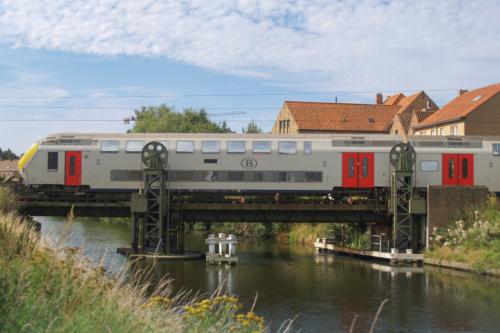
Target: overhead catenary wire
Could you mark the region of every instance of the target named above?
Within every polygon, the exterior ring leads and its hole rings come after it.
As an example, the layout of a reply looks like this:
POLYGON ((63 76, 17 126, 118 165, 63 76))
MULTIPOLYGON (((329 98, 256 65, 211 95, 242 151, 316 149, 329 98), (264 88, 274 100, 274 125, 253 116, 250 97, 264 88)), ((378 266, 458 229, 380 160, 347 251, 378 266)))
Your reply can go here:
POLYGON ((203 93, 181 94, 169 94, 147 95, 108 95, 90 96, 86 95, 62 96, 49 96, 45 95, 37 96, 0 96, 0 99, 9 100, 48 99, 88 99, 139 98, 182 98, 205 97, 240 97, 261 96, 312 95, 354 94, 363 94, 386 93, 391 93, 415 91, 419 91, 423 90, 429 92, 443 92, 456 91, 460 88, 432 89, 423 89, 404 89, 382 90, 366 90, 362 91, 336 90, 307 91, 291 92, 265 92, 231 93, 203 93))

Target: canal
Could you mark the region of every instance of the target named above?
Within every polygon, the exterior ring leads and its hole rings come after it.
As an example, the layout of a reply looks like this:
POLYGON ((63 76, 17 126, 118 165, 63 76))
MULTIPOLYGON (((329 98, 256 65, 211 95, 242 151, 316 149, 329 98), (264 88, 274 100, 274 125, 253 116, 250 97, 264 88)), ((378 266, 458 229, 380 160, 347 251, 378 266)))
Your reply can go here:
MULTIPOLYGON (((237 266, 207 266, 204 261, 171 262, 158 264, 154 269, 152 279, 156 281, 166 275, 171 279, 173 289, 198 291, 203 294, 210 294, 222 284, 227 292, 238 296, 245 305, 250 307, 258 291, 256 312, 264 317, 275 332, 285 320, 295 318, 293 327, 304 332, 347 332, 354 316, 358 315, 356 331, 367 332, 381 300, 388 299, 379 319, 376 331, 381 332, 500 332, 500 280, 461 272, 431 268, 393 268, 382 263, 369 262, 326 254, 316 254, 311 246, 281 244, 275 241, 259 242, 247 241, 238 245, 239 262, 237 266)), ((68 246, 82 247, 84 254, 97 264, 102 263, 109 272, 119 272, 126 263, 126 258, 115 253, 117 247, 129 244, 130 234, 127 226, 102 223, 92 219, 77 219, 70 225, 65 224, 64 219, 45 217, 37 217, 42 224, 42 237, 57 239, 64 234, 68 246)), ((186 240, 187 249, 205 251, 204 234, 189 233, 186 240)))

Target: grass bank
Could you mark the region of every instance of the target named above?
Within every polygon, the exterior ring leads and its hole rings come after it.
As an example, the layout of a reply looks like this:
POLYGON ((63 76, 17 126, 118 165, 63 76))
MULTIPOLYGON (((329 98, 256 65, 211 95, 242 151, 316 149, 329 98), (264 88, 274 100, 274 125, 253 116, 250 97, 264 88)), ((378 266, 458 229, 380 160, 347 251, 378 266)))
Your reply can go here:
MULTIPOLYGON (((265 331, 264 320, 252 311, 243 311, 237 299, 229 296, 215 295, 204 299, 189 297, 184 294, 171 295, 167 283, 163 283, 152 292, 147 292, 148 286, 134 283, 135 279, 108 276, 101 268, 92 265, 80 256, 77 249, 64 248, 59 244, 52 244, 40 239, 38 234, 23 224, 15 213, 9 212, 4 205, 0 214, 0 332, 257 332, 265 331)), ((0 200, 0 205, 6 204, 6 200, 0 200)))
POLYGON ((485 272, 488 270, 500 270, 500 211, 494 199, 488 205, 480 209, 471 211, 447 226, 442 228, 435 228, 432 232, 430 239, 430 248, 425 254, 426 258, 430 258, 454 262, 465 263, 478 272, 485 272))

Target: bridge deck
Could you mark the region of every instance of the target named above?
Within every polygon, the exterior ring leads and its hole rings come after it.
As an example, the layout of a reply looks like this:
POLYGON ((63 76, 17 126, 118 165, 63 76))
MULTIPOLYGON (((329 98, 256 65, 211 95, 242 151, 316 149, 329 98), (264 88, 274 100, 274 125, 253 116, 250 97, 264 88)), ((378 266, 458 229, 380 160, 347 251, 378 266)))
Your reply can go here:
MULTIPOLYGON (((302 222, 386 222, 388 217, 387 206, 380 201, 368 200, 348 203, 340 201, 329 201, 319 196, 298 196, 291 194, 284 194, 277 205, 274 199, 274 195, 247 195, 245 203, 240 203, 236 194, 229 195, 209 193, 190 194, 173 195, 169 209, 180 212, 184 221, 209 222, 283 222, 287 223, 302 222)), ((22 212, 34 216, 67 216, 72 207, 75 216, 90 217, 131 217, 130 204, 131 193, 80 193, 64 191, 17 191, 20 202, 22 212)))

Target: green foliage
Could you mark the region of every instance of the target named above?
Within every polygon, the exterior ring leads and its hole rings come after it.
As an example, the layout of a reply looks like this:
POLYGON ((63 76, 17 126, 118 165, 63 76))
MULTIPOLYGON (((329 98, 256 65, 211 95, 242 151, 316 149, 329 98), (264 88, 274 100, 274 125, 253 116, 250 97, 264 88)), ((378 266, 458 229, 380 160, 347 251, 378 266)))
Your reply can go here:
POLYGON ((177 112, 174 108, 163 104, 158 107, 143 107, 139 110, 134 111, 136 120, 132 132, 139 133, 165 133, 169 132, 186 133, 230 133, 231 129, 227 126, 226 121, 218 124, 210 120, 205 110, 186 109, 181 112, 177 112))
POLYGON ((0 147, 0 160, 14 160, 19 159, 19 156, 17 155, 9 149, 5 150, 2 150, 0 147))
POLYGON ((17 210, 18 206, 18 201, 16 195, 9 188, 5 187, 0 187, 0 214, 3 213, 7 213, 14 212, 17 210))
POLYGON ((275 223, 217 223, 213 224, 201 223, 196 223, 191 227, 195 230, 209 231, 212 233, 219 233, 234 234, 240 237, 254 239, 263 239, 276 238, 286 227, 286 225, 275 223))
POLYGON ((255 121, 256 120, 251 120, 249 124, 248 124, 246 128, 242 128, 242 133, 251 134, 258 134, 263 133, 263 132, 262 128, 259 127, 255 121))
POLYGON ((481 209, 471 211, 460 219, 443 228, 434 228, 430 240, 430 247, 426 254, 429 257, 443 260, 460 262, 468 264, 472 267, 479 271, 484 271, 490 269, 500 269, 500 212, 494 203, 481 209))
POLYGON ((102 269, 91 265, 79 255, 77 248, 60 248, 55 245, 43 243, 35 232, 22 224, 17 216, 1 214, 0 222, 0 332, 184 332, 262 332, 264 328, 263 319, 252 312, 242 312, 236 298, 224 296, 219 296, 203 300, 189 299, 183 294, 169 296, 167 285, 163 284, 151 293, 146 294, 147 286, 142 286, 134 282, 134 278, 127 279, 109 277, 102 269))

